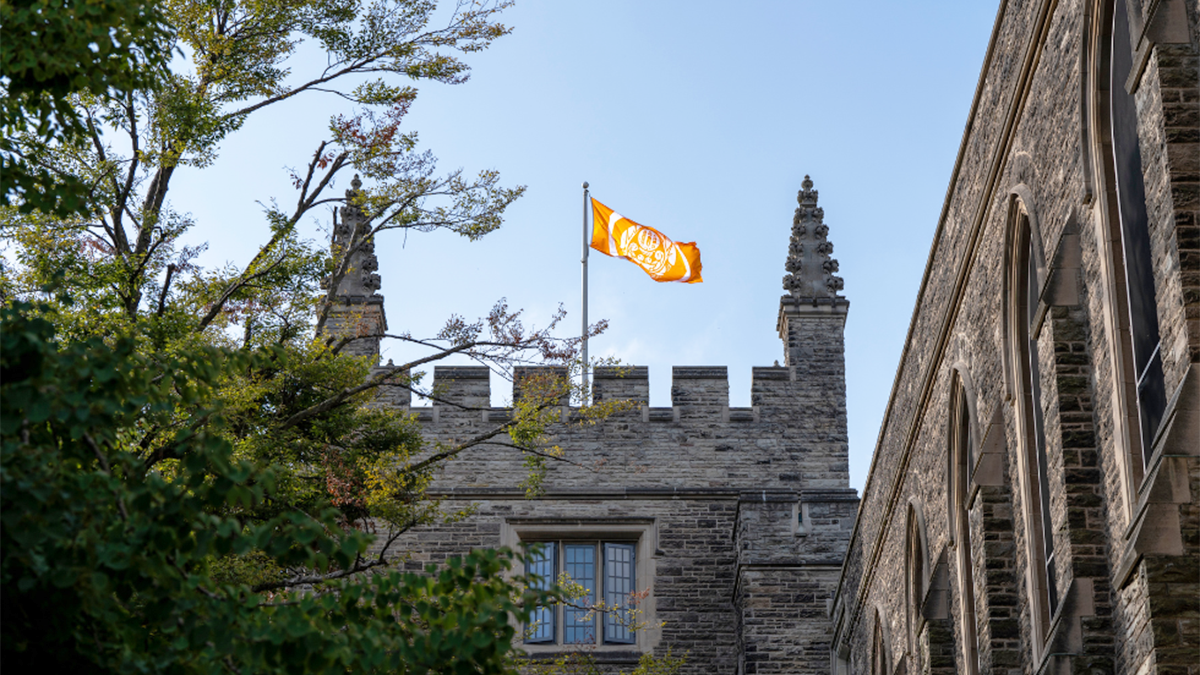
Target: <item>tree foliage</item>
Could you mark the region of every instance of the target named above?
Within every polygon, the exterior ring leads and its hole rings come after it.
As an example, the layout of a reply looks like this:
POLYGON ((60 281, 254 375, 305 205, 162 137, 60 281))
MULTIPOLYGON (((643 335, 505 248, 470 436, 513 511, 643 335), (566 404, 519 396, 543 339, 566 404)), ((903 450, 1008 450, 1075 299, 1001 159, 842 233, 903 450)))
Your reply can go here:
MULTIPOLYGON (((561 312, 537 328, 500 300, 488 316, 472 321, 453 315, 436 336, 379 335, 425 349, 424 355, 388 368, 344 352, 349 340, 322 330, 353 254, 391 231, 448 231, 475 240, 496 229, 523 187, 503 187, 496 172, 443 171, 403 123, 421 81, 464 83, 470 70, 462 59, 510 31, 497 19, 508 2, 459 2, 434 29, 435 3, 427 0, 162 0, 156 3, 46 1, 4 5, 4 205, 0 205, 3 395, 0 535, 4 661, 128 672, 511 672, 513 628, 531 604, 554 599, 521 591, 522 576, 505 576, 512 554, 482 551, 420 576, 392 571, 395 541, 411 528, 468 514, 446 511, 425 492, 441 464, 484 444, 500 445, 529 466, 528 492, 538 494, 547 461, 566 461, 546 431, 563 399, 576 395, 567 377, 527 385, 510 421, 450 445, 426 446, 410 418, 374 404, 378 391, 397 386, 437 400, 420 371, 437 360, 463 354, 511 376, 513 365, 534 362, 577 367, 577 340, 554 337, 561 312), (347 104, 311 141, 286 206, 264 196, 264 213, 244 215, 246 232, 258 221, 262 240, 248 262, 204 269, 198 262, 205 246, 183 246, 184 235, 203 241, 204 226, 170 200, 181 167, 208 168, 251 115, 313 96, 334 96, 347 104), (303 225, 345 207, 360 210, 370 225, 341 249, 313 242, 303 225), (334 186, 353 171, 366 182, 340 194, 334 186), (315 48, 326 58, 317 70, 296 55, 315 48), (33 49, 53 33, 64 49, 33 49)), ((585 423, 623 406, 608 402, 583 410, 585 423)))
POLYGON ((53 170, 43 162, 50 145, 77 147, 88 140, 89 128, 74 103, 76 96, 99 100, 123 98, 151 85, 165 74, 170 55, 171 34, 160 5, 134 0, 27 0, 0 4, 0 23, 5 29, 0 46, 0 204, 20 203, 26 212, 36 209, 61 216, 87 212, 92 187, 78 176, 53 170))
POLYGON ((166 371, 152 370, 131 339, 117 339, 111 346, 98 338, 60 345, 50 322, 19 304, 4 309, 0 347, 0 454, 0 533, 4 663, 9 668, 156 673, 272 672, 511 673, 512 617, 522 618, 529 603, 547 600, 534 590, 519 598, 502 574, 512 561, 508 552, 478 551, 426 575, 384 571, 353 582, 328 583, 312 592, 263 593, 213 573, 213 562, 255 552, 259 562, 315 570, 350 569, 366 550, 370 538, 339 526, 337 510, 327 508, 311 514, 283 510, 267 520, 247 517, 248 510, 272 499, 279 473, 238 459, 229 442, 211 431, 223 423, 215 410, 196 409, 209 416, 208 429, 177 429, 170 441, 181 459, 167 472, 151 469, 125 446, 143 415, 188 403, 203 407, 226 372, 271 356, 203 349, 173 357, 166 371))
MULTIPOLYGON (((462 83, 470 72, 461 55, 479 51, 509 30, 496 20, 507 2, 462 2, 449 11, 441 28, 431 27, 437 7, 426 0, 378 0, 362 3, 340 0, 165 0, 146 15, 170 22, 169 47, 188 57, 155 81, 99 95, 48 90, 40 92, 76 112, 86 131, 87 144, 61 134, 39 147, 41 164, 57 176, 93 185, 89 211, 67 216, 37 208, 30 194, 0 214, 8 249, 0 281, 0 296, 42 303, 63 341, 114 335, 128 338, 153 369, 165 369, 177 355, 208 347, 271 354, 223 373, 210 392, 228 422, 217 432, 189 400, 139 416, 128 447, 148 468, 170 472, 181 455, 169 439, 177 429, 208 430, 230 442, 236 457, 263 467, 280 466, 273 497, 248 510, 261 521, 288 511, 307 512, 332 503, 346 527, 365 527, 368 517, 386 515, 387 538, 444 515, 422 496, 437 463, 504 431, 426 456, 414 426, 399 414, 369 405, 380 387, 408 387, 420 394, 420 366, 450 355, 466 354, 501 367, 543 356, 569 359, 574 347, 551 336, 550 328, 528 329, 502 304, 467 336, 455 318, 443 334, 419 339, 405 333, 394 337, 425 348, 428 355, 378 374, 366 360, 341 353, 346 344, 322 333, 333 296, 355 252, 389 230, 447 230, 475 240, 500 226, 505 209, 524 189, 502 187, 494 170, 468 178, 461 169, 440 174, 434 156, 418 148, 416 134, 401 127, 420 80, 462 83), (249 262, 205 269, 196 262, 205 247, 181 245, 181 238, 204 226, 170 204, 178 167, 207 167, 250 115, 298 100, 302 96, 335 96, 348 101, 348 111, 334 115, 303 170, 294 171, 295 206, 286 209, 273 199, 259 216, 263 240, 249 262), (371 227, 348 248, 331 250, 308 239, 300 225, 342 205, 365 213, 371 227), (351 169, 368 180, 363 188, 339 193, 333 185, 351 169), (324 65, 310 71, 312 61, 295 57, 303 49, 322 51, 324 65), (57 290, 68 292, 76 302, 60 304, 57 290)), ((308 578, 308 571, 277 570, 289 578, 308 578)), ((32 147, 29 137, 10 138, 20 148, 32 147)))

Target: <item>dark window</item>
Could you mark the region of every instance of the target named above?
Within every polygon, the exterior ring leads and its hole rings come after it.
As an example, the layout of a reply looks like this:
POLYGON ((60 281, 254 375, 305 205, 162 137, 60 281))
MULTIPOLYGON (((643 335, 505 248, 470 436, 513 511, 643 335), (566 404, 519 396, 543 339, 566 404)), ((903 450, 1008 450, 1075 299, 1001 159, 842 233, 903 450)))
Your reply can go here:
POLYGON ((1123 0, 1116 0, 1112 33, 1110 82, 1111 126, 1116 193, 1123 252, 1138 410, 1142 461, 1148 463, 1154 437, 1163 416, 1166 404, 1165 387, 1160 350, 1160 339, 1141 158, 1137 132, 1137 114, 1135 100, 1124 88, 1132 67, 1132 54, 1126 4, 1123 0))
MULTIPOLYGON (((531 585, 538 590, 547 590, 556 581, 556 543, 549 542, 533 548, 529 551, 526 561, 526 573, 535 578, 531 585)), ((526 641, 532 643, 555 642, 555 609, 551 607, 537 607, 531 616, 527 632, 526 641)))
POLYGON ((536 586, 546 589, 563 574, 585 589, 585 594, 562 606, 537 608, 533 615, 526 634, 526 643, 561 644, 632 644, 637 640, 629 612, 633 607, 632 595, 636 590, 635 544, 606 542, 537 542, 526 559, 526 572, 537 577, 536 586), (603 598, 603 611, 593 611, 598 598, 603 598), (597 621, 603 624, 603 636, 597 634, 597 621))
POLYGON ((884 632, 882 626, 882 616, 877 612, 874 632, 873 637, 871 671, 871 675, 887 675, 889 663, 884 632))
POLYGON ((1021 450, 1025 459, 1026 509, 1033 509, 1030 536, 1032 565, 1038 586, 1037 592, 1043 607, 1042 626, 1054 615, 1058 599, 1054 551, 1054 526, 1050 514, 1050 488, 1048 455, 1046 451, 1045 421, 1042 411, 1042 377, 1038 357, 1038 343, 1033 334, 1038 308, 1038 267, 1030 223, 1023 215, 1018 225, 1019 243, 1014 285, 1016 303, 1014 340, 1021 352, 1021 407, 1025 428, 1021 450))
POLYGON ((964 646, 963 655, 969 674, 979 673, 978 662, 979 655, 976 622, 977 614, 974 589, 972 544, 968 503, 970 498, 970 479, 973 438, 971 432, 970 415, 966 392, 961 381, 957 379, 954 389, 951 416, 952 441, 951 456, 954 462, 952 473, 951 506, 954 510, 960 587, 961 632, 964 646))
POLYGON ((1042 550, 1042 557, 1049 614, 1054 615, 1058 597, 1054 557, 1054 525, 1050 519, 1050 477, 1046 447, 1045 420, 1042 413, 1042 374, 1038 367, 1038 343, 1033 339, 1032 326, 1038 310, 1038 270, 1033 255, 1033 237, 1026 221, 1024 229, 1025 251, 1022 259, 1025 269, 1025 321, 1020 327, 1025 334, 1027 409, 1031 427, 1032 459, 1031 465, 1037 476, 1029 477, 1036 487, 1039 528, 1038 544, 1042 550))
POLYGON ((924 598, 924 582, 926 571, 925 547, 923 543, 920 522, 914 509, 910 507, 909 516, 908 539, 908 576, 907 580, 908 588, 908 619, 910 638, 914 651, 918 643, 917 638, 917 632, 920 625, 921 611, 924 598))

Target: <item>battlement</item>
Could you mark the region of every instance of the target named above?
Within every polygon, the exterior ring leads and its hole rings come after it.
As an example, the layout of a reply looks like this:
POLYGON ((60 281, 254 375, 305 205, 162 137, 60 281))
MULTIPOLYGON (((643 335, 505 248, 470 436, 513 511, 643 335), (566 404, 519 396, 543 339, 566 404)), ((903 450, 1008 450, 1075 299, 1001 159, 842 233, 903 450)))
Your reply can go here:
MULTIPOLYGON (((675 366, 672 371, 671 405, 651 407, 649 368, 645 366, 596 367, 592 376, 592 394, 595 402, 625 400, 634 403, 633 409, 615 413, 615 419, 639 419, 644 422, 683 422, 687 421, 758 422, 768 417, 795 413, 804 383, 797 382, 795 367, 756 367, 752 369, 751 396, 752 406, 730 408, 728 371, 726 366, 675 366)), ((467 416, 489 422, 504 422, 511 418, 511 409, 492 407, 491 370, 484 366, 435 366, 431 385, 433 394, 432 406, 413 408, 421 421, 437 422, 449 415, 458 417, 467 416)), ((565 378, 567 373, 565 368, 546 366, 519 366, 514 369, 512 400, 522 401, 523 384, 537 378, 565 378)), ((411 400, 397 393, 391 400, 395 404, 407 406, 411 400)), ((568 417, 571 413, 565 390, 559 401, 568 417)))
POLYGON ((711 418, 714 414, 728 407, 729 399, 728 374, 726 366, 709 367, 677 366, 673 368, 673 381, 671 390, 672 406, 680 419, 703 417, 711 418))
POLYGON ((485 408, 490 406, 491 389, 490 384, 490 369, 485 366, 435 366, 432 385, 433 399, 433 406, 457 411, 460 407, 473 408, 485 408))
POLYGON ((592 392, 594 401, 598 402, 610 400, 629 400, 641 405, 649 405, 649 369, 645 366, 630 366, 626 367, 601 367, 594 369, 592 376, 593 384, 592 392))
POLYGON ((569 392, 565 380, 568 374, 566 367, 546 366, 516 366, 513 373, 513 391, 512 400, 516 403, 522 401, 527 390, 546 392, 557 390, 562 392, 558 401, 559 405, 569 405, 569 392))

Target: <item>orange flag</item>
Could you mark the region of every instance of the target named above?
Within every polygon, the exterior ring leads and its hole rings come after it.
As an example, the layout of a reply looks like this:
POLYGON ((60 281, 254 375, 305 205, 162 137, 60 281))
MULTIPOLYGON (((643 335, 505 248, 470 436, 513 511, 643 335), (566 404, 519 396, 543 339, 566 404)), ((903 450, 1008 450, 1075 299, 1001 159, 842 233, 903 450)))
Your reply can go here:
POLYGON ((653 228, 641 225, 626 218, 593 198, 593 233, 591 248, 610 256, 622 258, 635 263, 657 282, 669 282, 697 283, 702 281, 700 252, 694 242, 677 243, 653 228))

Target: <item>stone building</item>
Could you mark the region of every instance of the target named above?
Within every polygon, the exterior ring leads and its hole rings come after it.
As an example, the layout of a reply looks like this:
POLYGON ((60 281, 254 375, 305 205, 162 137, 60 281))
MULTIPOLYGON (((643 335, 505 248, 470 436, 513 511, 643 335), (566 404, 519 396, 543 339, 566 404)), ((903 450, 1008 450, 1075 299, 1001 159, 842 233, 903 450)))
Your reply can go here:
MULTIPOLYGON (((592 425, 573 424, 578 410, 565 406, 551 433, 570 463, 550 462, 543 497, 528 499, 521 484, 528 474, 516 452, 498 445, 478 447, 447 464, 429 493, 443 497, 448 510, 473 504, 477 512, 460 522, 412 531, 395 548, 413 556, 406 564, 415 570, 474 548, 543 543, 542 555, 529 570, 552 578, 565 571, 609 605, 627 604, 630 591, 645 596, 638 603, 640 630, 630 630, 610 614, 589 621, 570 607, 544 608, 523 647, 538 658, 586 648, 606 668, 631 667, 644 652, 688 654, 687 673, 826 673, 833 635, 828 615, 858 504, 856 491, 849 488, 843 333, 849 302, 837 292, 842 288, 817 193, 807 176, 798 195, 778 317, 784 364, 753 369, 750 408, 730 407, 726 367, 674 367, 671 407, 650 407, 647 367, 595 369, 593 398, 633 401, 635 406, 592 425)), ((408 389, 391 388, 383 402, 414 412, 428 440, 452 442, 473 437, 510 420, 512 409, 492 408, 488 367, 434 367, 432 387, 439 393, 431 407, 413 407, 408 389)), ((376 357, 385 324, 377 263, 368 247, 352 255, 327 326, 332 333, 363 337, 348 344, 349 352, 376 357)), ((366 222, 356 207, 346 206, 334 235, 334 247, 345 247, 365 234, 366 222)), ((545 369, 517 368, 513 379, 518 382, 545 369)))
POLYGON ((831 666, 836 673, 1200 673, 1200 133, 1199 4, 1192 0, 1002 0, 881 430, 832 612, 835 635, 831 666))

